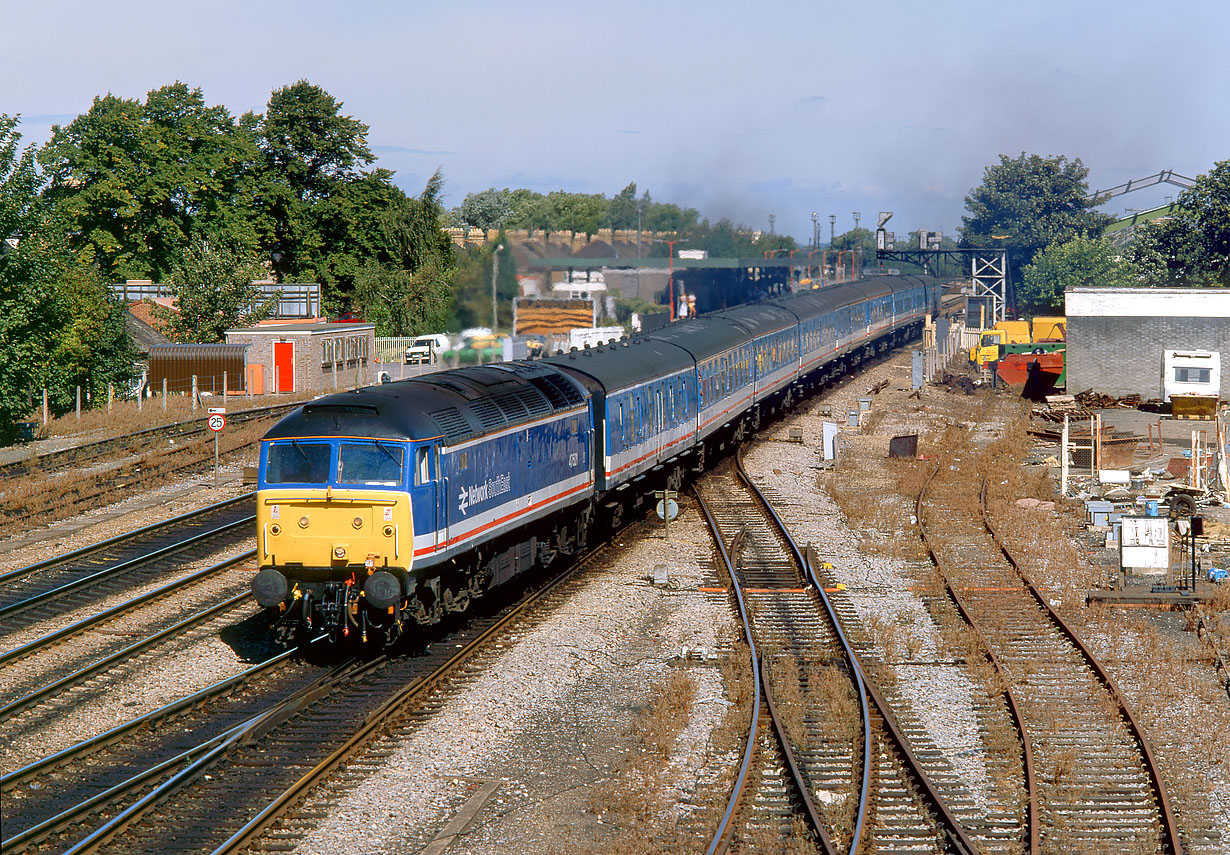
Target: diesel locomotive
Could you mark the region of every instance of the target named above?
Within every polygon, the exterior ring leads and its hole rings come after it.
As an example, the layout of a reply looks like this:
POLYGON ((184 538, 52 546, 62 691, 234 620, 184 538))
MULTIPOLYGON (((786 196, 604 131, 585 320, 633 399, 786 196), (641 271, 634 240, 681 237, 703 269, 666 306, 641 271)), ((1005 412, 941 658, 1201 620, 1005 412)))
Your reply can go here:
POLYGON ((528 569, 582 549, 595 525, 618 527, 624 513, 656 488, 678 489, 689 471, 703 471, 706 451, 742 438, 770 414, 864 358, 918 336, 925 316, 939 309, 940 283, 924 277, 884 276, 733 308, 611 343, 541 359, 461 368, 318 398, 281 419, 261 440, 257 524, 258 570, 251 591, 285 642, 305 633, 392 643, 410 627, 433 624, 528 569))

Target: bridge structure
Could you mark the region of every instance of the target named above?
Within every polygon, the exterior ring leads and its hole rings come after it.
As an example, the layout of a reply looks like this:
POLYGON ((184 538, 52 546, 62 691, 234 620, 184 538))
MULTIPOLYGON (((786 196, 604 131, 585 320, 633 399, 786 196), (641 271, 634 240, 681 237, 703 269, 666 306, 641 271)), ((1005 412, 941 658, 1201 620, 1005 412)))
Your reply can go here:
POLYGON ((799 287, 819 287, 857 279, 862 275, 862 250, 842 250, 801 248, 758 257, 708 257, 702 258, 603 256, 585 257, 574 256, 533 258, 518 266, 526 271, 563 273, 571 281, 576 273, 589 274, 598 271, 614 271, 637 274, 642 272, 667 273, 667 286, 658 301, 670 306, 673 320, 677 309, 677 295, 686 293, 697 297, 697 312, 705 313, 792 291, 799 287))

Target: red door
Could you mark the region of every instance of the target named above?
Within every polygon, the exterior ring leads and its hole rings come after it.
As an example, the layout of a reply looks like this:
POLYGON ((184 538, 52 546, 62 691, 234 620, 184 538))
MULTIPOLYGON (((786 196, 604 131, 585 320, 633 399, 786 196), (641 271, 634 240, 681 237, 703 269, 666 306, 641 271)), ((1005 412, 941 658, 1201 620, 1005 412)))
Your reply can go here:
POLYGON ((280 341, 273 344, 274 367, 277 376, 276 385, 276 392, 295 392, 294 373, 294 342, 280 341))

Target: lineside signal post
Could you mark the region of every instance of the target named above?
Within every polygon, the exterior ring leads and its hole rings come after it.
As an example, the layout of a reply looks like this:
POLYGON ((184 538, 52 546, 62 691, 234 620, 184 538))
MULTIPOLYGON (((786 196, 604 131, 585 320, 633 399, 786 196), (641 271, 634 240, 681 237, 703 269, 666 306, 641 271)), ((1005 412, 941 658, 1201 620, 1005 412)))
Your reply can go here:
POLYGON ((678 515, 677 491, 672 490, 654 491, 654 497, 659 500, 656 506, 657 515, 664 520, 664 529, 665 539, 669 540, 669 522, 678 515))
POLYGON ((214 439, 214 487, 218 486, 219 454, 219 435, 226 425, 225 408, 209 408, 208 413, 207 425, 213 433, 214 439))

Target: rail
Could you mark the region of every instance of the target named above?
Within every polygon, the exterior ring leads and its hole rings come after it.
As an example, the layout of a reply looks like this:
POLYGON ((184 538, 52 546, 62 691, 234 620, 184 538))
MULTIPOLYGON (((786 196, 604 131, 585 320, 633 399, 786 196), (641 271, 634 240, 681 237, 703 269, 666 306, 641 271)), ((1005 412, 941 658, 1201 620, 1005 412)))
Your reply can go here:
POLYGON ((1022 581, 1036 603, 1078 650, 1118 705, 1133 736, 1139 745, 1148 777, 1156 795, 1159 805, 1164 847, 1175 853, 1181 853, 1183 849, 1177 822, 1172 811, 1168 794, 1148 740, 1132 711, 1126 697, 1119 688, 1103 664, 1084 643, 1079 636, 1057 612, 1019 565, 994 527, 987 508, 987 480, 983 477, 980 493, 980 509, 984 526, 999 548, 1005 559, 1022 581))

